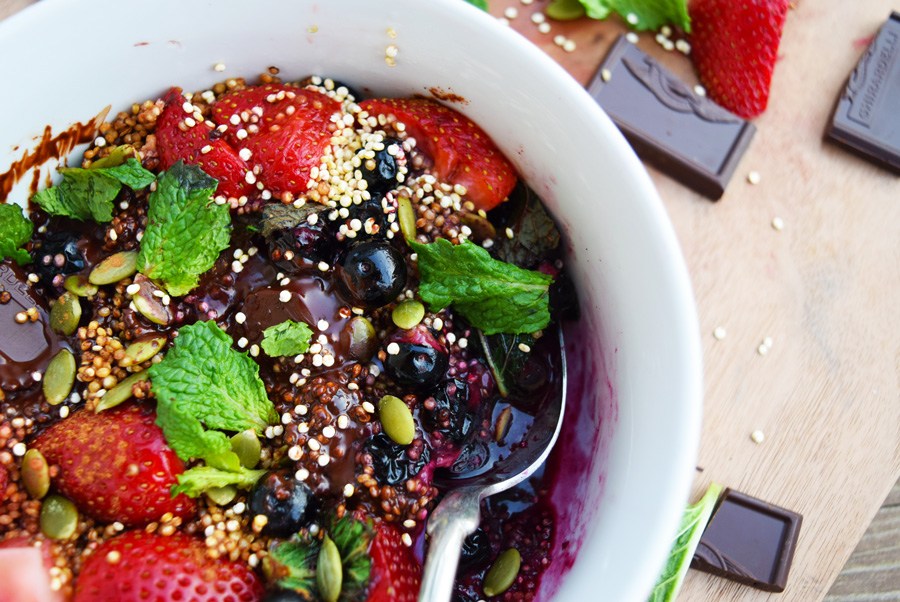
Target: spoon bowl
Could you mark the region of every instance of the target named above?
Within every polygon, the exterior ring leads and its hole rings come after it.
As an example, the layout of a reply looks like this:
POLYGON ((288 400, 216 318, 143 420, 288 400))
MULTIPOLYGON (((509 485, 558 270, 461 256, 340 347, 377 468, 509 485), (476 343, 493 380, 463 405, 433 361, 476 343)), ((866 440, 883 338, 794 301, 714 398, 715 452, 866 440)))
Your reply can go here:
POLYGON ((565 346, 561 327, 558 331, 558 366, 554 390, 539 408, 523 442, 507 455, 487 464, 484 468, 473 471, 447 471, 436 473, 435 484, 449 491, 429 516, 426 529, 430 539, 418 602, 446 602, 450 600, 463 542, 478 527, 480 520, 480 506, 483 499, 511 488, 532 475, 547 459, 560 433, 566 406, 566 369, 565 346))

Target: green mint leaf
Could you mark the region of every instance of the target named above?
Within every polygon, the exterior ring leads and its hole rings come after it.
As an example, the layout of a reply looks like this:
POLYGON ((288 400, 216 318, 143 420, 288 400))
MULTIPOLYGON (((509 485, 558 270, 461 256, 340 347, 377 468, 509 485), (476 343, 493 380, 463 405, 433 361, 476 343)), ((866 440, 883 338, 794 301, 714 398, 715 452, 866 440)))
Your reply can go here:
POLYGON ((307 600, 317 599, 316 594, 317 590, 315 574, 315 569, 320 545, 318 541, 308 539, 304 541, 284 541, 271 548, 268 558, 270 563, 274 565, 271 572, 275 575, 277 585, 281 588, 295 591, 307 600))
POLYGON ((663 571, 649 597, 647 602, 674 602, 697 546, 715 507, 723 487, 713 482, 707 490, 703 497, 695 504, 687 507, 683 515, 677 536, 663 571))
POLYGON ((362 592, 367 586, 371 572, 372 561, 368 554, 369 546, 373 536, 373 530, 369 523, 345 517, 334 522, 329 530, 329 534, 340 552, 344 572, 341 600, 355 600, 359 598, 358 594, 362 592))
POLYGON ((496 382, 500 394, 504 397, 508 396, 513 381, 521 371, 529 355, 529 351, 523 351, 522 344, 528 350, 534 343, 534 338, 527 334, 515 334, 501 333, 488 336, 479 331, 479 335, 486 359, 496 382))
POLYGON ((475 6, 487 12, 489 9, 487 0, 465 0, 475 6))
POLYGON ((33 201, 48 213, 85 221, 90 219, 102 223, 111 221, 114 208, 114 201, 123 184, 135 190, 144 188, 154 181, 155 177, 153 173, 143 168, 136 159, 132 158, 118 166, 83 169, 79 168, 64 168, 58 169, 63 178, 59 185, 41 191, 34 195, 33 201))
POLYGON ((183 492, 190 497, 197 497, 210 489, 232 485, 242 489, 251 489, 266 471, 262 470, 251 470, 239 466, 237 471, 223 470, 210 466, 196 466, 182 473, 177 476, 178 484, 173 487, 171 493, 173 497, 183 492))
POLYGON ((263 339, 260 344, 264 352, 271 357, 298 355, 304 353, 308 350, 313 332, 306 323, 287 320, 279 324, 266 328, 263 332, 263 339))
POLYGON ((232 339, 213 322, 199 322, 180 329, 174 345, 161 362, 150 367, 152 389, 157 399, 157 421, 170 445, 182 459, 203 458, 225 454, 231 451, 230 440, 221 431, 235 432, 250 429, 261 435, 267 425, 278 423, 278 415, 266 394, 264 385, 258 374, 259 366, 246 354, 232 349, 232 339))
POLYGON ((0 260, 8 258, 12 259, 20 265, 25 265, 31 261, 31 257, 28 252, 20 248, 30 240, 33 232, 33 224, 24 214, 22 207, 15 204, 0 204, 0 260))
POLYGON ((605 19, 612 11, 621 16, 629 26, 639 31, 656 31, 664 25, 671 24, 678 26, 687 33, 691 32, 690 19, 686 0, 581 0, 589 17, 597 19, 605 19))
POLYGON ((550 252, 558 248, 560 241, 560 233, 555 223, 544 207, 540 199, 527 187, 519 187, 513 194, 506 205, 510 213, 504 221, 504 225, 510 228, 514 234, 512 238, 500 236, 495 247, 495 255, 501 260, 524 268, 531 269, 538 265, 550 252))
POLYGON ((231 219, 228 206, 215 204, 211 199, 217 183, 198 167, 185 165, 180 161, 159 177, 157 188, 149 197, 148 224, 141 241, 138 259, 138 271, 162 284, 172 296, 185 295, 196 286, 200 276, 212 267, 220 252, 228 247, 230 241, 231 219))
POLYGON ((409 243, 418 256, 420 283, 419 295, 436 312, 450 305, 472 325, 487 334, 506 333, 531 333, 546 327, 550 320, 549 307, 549 288, 552 278, 539 272, 526 270, 492 258, 485 249, 467 241, 455 246, 443 238, 429 244, 409 243))

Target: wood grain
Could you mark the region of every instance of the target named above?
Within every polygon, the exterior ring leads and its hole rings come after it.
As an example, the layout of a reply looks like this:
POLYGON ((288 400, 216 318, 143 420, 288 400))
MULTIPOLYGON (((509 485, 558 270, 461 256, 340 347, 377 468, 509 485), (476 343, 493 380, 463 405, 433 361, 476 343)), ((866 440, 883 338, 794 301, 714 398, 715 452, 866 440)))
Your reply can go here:
MULTIPOLYGON (((900 474, 900 311, 900 180, 823 141, 823 132, 844 81, 878 27, 897 6, 895 1, 797 0, 788 19, 768 111, 756 121, 758 134, 721 202, 713 204, 651 169, 651 174, 673 222, 693 280, 705 352, 705 412, 695 495, 713 480, 803 513, 805 521, 787 590, 781 595, 769 595, 690 571, 679 601, 816 602, 828 595, 827 602, 900 601, 900 488, 894 486, 900 474), (761 357, 756 349, 765 337, 773 338, 771 352, 761 357), (765 433, 765 442, 755 445, 748 435, 757 428, 765 433), (762 176, 755 187, 744 179, 751 169, 762 176), (770 226, 777 215, 786 226, 780 233, 770 226), (721 325, 728 333, 719 341, 710 334, 721 325), (855 555, 849 556, 865 533, 855 555)), ((540 34, 528 15, 546 6, 546 0, 524 7, 519 0, 491 0, 492 11, 499 17, 508 6, 518 11, 510 24, 545 50, 582 83, 588 80, 622 27, 617 21, 553 23, 550 34, 540 34), (577 49, 569 54, 553 42, 559 33, 575 41, 577 49)), ((690 61, 676 53, 666 53, 646 34, 639 44, 684 78, 693 79, 690 61)), ((27 0, 0 0, 0 19, 31 3, 27 0)))

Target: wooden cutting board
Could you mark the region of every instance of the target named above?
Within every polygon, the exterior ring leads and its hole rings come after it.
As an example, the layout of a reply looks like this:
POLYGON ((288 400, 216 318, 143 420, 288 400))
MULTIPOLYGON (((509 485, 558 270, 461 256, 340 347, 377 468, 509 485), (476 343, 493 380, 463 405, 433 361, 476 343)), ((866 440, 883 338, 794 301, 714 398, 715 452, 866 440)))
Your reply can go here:
MULTIPOLYGON (((900 179, 823 141, 823 134, 845 80, 878 28, 899 5, 893 0, 868 0, 861 2, 799 0, 788 17, 767 112, 755 122, 759 130, 723 198, 715 204, 649 168, 677 232, 695 288, 705 357, 705 408, 695 496, 713 480, 802 513, 805 518, 787 588, 783 594, 768 594, 690 570, 678 602, 741 601, 816 602, 824 597, 900 473, 900 179), (767 354, 760 355, 757 348, 769 336, 773 343, 767 354), (758 429, 766 436, 759 445, 749 435, 758 429), (746 180, 751 170, 761 175, 756 186, 746 180), (771 227, 775 216, 784 221, 783 231, 771 227), (718 326, 727 334, 719 341, 712 334, 718 326)), ((492 13, 501 18, 509 6, 518 13, 509 23, 560 62, 583 85, 591 78, 613 41, 625 30, 620 21, 551 22, 551 32, 541 34, 530 16, 546 7, 546 1, 523 6, 519 0, 491 0, 492 13), (576 49, 568 53, 553 41, 558 34, 575 41, 576 49)), ((697 82, 689 60, 681 53, 664 51, 651 34, 642 34, 638 45, 691 83, 697 82)))
MULTIPOLYGON (((694 284, 704 348, 706 392, 703 431, 695 495, 713 480, 803 513, 804 523, 787 590, 781 595, 767 594, 690 571, 678 601, 814 602, 822 599, 900 474, 900 220, 900 179, 824 142, 822 136, 838 94, 869 39, 897 5, 895 1, 797 0, 788 18, 768 111, 755 122, 759 130, 723 199, 714 204, 650 169, 679 237, 694 284), (764 357, 756 350, 766 337, 772 338, 772 347, 764 357), (760 173, 760 183, 751 186, 745 178, 751 170, 760 173), (762 444, 753 443, 749 435, 757 429, 766 435, 762 444), (780 232, 770 225, 776 216, 785 222, 780 232), (711 335, 718 326, 727 334, 721 341, 711 335)), ((529 15, 546 7, 547 0, 524 6, 520 0, 490 0, 493 13, 500 18, 509 6, 517 10, 510 24, 553 56, 579 81, 586 84, 615 38, 626 29, 618 21, 552 22, 549 34, 540 33, 529 15), (575 50, 568 53, 553 42, 557 34, 575 41, 575 50)), ((688 81, 695 81, 689 59, 677 53, 667 53, 646 33, 638 44, 688 81)), ((14 13, 34 0, 0 0, 0 19, 14 13)))

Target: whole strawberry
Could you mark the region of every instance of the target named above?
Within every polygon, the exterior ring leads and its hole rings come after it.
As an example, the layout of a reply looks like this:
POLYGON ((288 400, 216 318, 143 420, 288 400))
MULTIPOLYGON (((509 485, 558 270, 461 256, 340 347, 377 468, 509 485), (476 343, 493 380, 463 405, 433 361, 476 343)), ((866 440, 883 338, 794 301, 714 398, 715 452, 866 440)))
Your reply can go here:
POLYGON ((710 98, 725 108, 744 118, 752 118, 761 114, 767 106, 772 76, 789 4, 789 0, 692 0, 689 8, 692 29, 691 40, 691 55, 700 79, 710 98))
POLYGON ((415 602, 418 596, 421 579, 421 566, 412 553, 411 549, 402 542, 400 532, 389 524, 383 523, 378 526, 369 551, 372 563, 368 596, 365 602, 415 602))
POLYGON ((165 536, 132 530, 107 541, 93 552, 84 563, 76 582, 74 602, 168 602, 176 600, 199 602, 257 602, 263 597, 263 587, 258 578, 244 563, 225 559, 210 559, 204 542, 183 534, 165 536))
POLYGON ((184 471, 184 464, 167 444, 160 429, 155 423, 155 412, 146 406, 129 404, 97 414, 83 410, 49 428, 32 443, 45 457, 50 465, 59 465, 59 473, 53 480, 53 485, 82 511, 102 521, 109 522, 117 521, 127 525, 141 525, 157 520, 168 512, 187 520, 196 513, 195 501, 182 494, 172 498, 170 488, 177 483, 176 476, 184 471))

